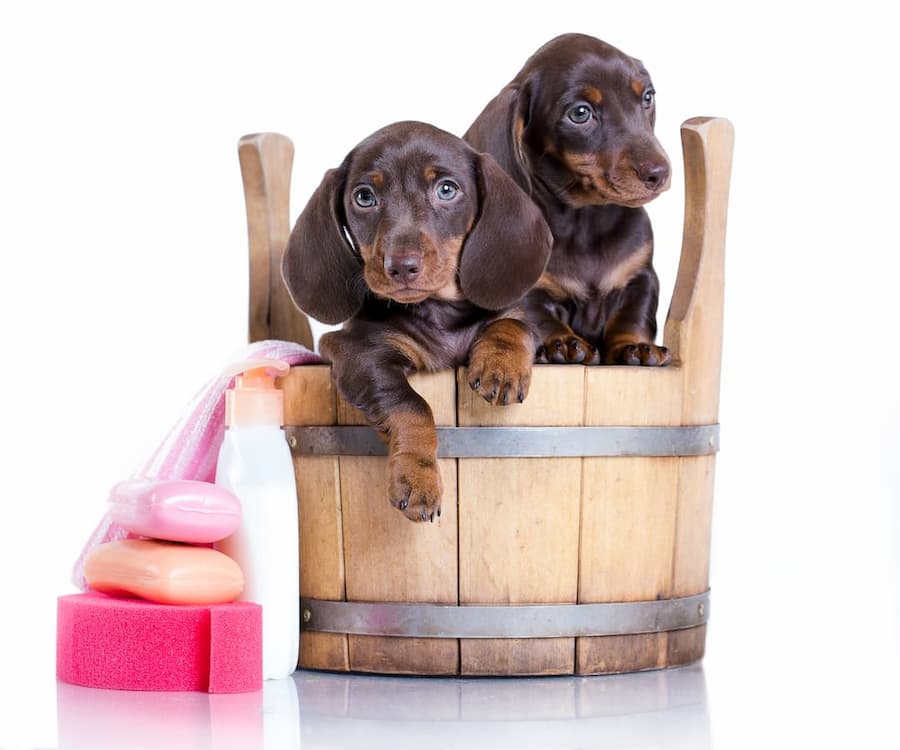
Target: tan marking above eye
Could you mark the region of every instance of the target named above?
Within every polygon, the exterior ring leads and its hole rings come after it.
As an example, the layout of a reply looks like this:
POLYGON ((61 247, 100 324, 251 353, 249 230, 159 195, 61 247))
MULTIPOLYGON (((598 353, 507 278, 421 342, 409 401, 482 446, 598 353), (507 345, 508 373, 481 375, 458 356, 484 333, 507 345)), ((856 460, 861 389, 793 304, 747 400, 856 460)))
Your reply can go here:
POLYGON ((582 92, 585 99, 595 106, 600 104, 602 100, 602 93, 598 88, 591 86, 585 88, 582 92))
POLYGON ((636 79, 631 82, 631 88, 634 93, 638 96, 642 96, 645 89, 645 84, 641 81, 636 79))
POLYGON ((371 180, 373 184, 377 187, 382 187, 384 182, 384 178, 383 173, 379 172, 374 172, 371 176, 371 180))
POLYGON ((435 180, 438 175, 438 171, 434 166, 429 166, 424 169, 424 175, 426 180, 430 182, 435 180))

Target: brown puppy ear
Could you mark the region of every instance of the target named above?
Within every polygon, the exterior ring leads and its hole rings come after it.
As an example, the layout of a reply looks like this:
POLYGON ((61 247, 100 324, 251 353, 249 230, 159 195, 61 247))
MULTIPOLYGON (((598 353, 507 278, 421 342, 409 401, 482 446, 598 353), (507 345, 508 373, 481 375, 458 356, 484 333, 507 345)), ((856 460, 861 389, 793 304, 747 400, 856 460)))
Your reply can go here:
POLYGON ((503 170, 489 154, 477 154, 476 161, 480 204, 478 216, 463 245, 459 272, 462 291, 468 300, 483 308, 497 310, 515 303, 536 283, 546 266, 552 246, 552 234, 539 209, 503 170))
POLYGON ((328 171, 300 215, 291 234, 282 264, 282 276, 296 306, 319 321, 330 324, 340 323, 352 317, 363 304, 366 287, 362 276, 363 264, 345 235, 342 204, 342 199, 346 170, 346 163, 340 167, 328 171))
POLYGON ((531 102, 531 87, 530 80, 521 85, 516 83, 508 85, 489 103, 462 138, 479 152, 490 153, 519 186, 530 194, 532 187, 530 175, 523 149, 523 134, 530 116, 531 102))

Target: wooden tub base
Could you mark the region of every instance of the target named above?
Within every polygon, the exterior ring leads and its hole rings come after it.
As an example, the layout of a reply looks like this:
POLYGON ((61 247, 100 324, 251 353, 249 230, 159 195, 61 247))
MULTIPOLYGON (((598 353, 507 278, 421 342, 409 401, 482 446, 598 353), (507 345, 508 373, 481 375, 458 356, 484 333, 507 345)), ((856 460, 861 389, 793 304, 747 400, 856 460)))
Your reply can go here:
MULTIPOLYGON (((447 674, 497 676, 498 667, 494 643, 486 656, 479 657, 484 642, 501 640, 517 652, 528 653, 529 642, 549 644, 561 639, 568 644, 575 643, 570 669, 568 661, 542 663, 537 658, 525 673, 519 665, 515 674, 608 674, 649 670, 684 665, 702 658, 705 639, 705 624, 709 615, 709 597, 707 593, 678 599, 582 605, 456 606, 345 602, 301 598, 302 632, 308 636, 318 633, 340 634, 362 638, 361 643, 371 645, 386 637, 410 639, 406 644, 413 651, 418 643, 432 639, 457 639, 460 649, 468 652, 467 669, 448 670, 447 674)), ((357 663, 357 671, 420 674, 407 663, 398 665, 382 658, 368 670, 357 663)), ((511 674, 511 664, 498 674, 511 674)))

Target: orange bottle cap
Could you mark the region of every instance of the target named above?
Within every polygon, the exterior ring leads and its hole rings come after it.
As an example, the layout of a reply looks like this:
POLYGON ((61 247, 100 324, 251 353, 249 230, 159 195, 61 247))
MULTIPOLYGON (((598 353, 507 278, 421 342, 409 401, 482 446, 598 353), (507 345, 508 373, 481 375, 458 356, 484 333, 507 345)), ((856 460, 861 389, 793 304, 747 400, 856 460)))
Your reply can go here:
POLYGON ((275 425, 280 426, 284 425, 283 404, 283 392, 275 386, 275 379, 288 374, 291 365, 281 360, 273 359, 256 359, 240 363, 226 370, 222 375, 235 375, 235 386, 226 391, 225 417, 226 426, 275 425))

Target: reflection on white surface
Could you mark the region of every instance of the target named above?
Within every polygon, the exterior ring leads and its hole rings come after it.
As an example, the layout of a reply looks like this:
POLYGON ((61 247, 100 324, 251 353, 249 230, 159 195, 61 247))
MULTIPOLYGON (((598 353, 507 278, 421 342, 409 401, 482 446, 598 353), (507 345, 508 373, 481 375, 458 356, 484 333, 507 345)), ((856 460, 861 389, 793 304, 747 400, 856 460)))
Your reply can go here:
POLYGON ((159 750, 245 750, 295 748, 311 750, 389 747, 393 750, 459 748, 582 750, 586 748, 688 748, 702 750, 711 747, 703 669, 696 666, 684 669, 605 677, 555 677, 528 679, 452 679, 389 677, 299 672, 289 679, 265 682, 264 692, 238 695, 208 695, 204 693, 157 693, 96 690, 58 683, 59 749, 64 750, 148 749, 159 750))
MULTIPOLYGON (((263 748, 300 748, 301 722, 297 688, 294 680, 289 677, 282 679, 265 681, 263 691, 263 748)), ((219 745, 213 745, 214 750, 218 750, 219 745)))
POLYGON ((261 750, 266 746, 263 737, 278 736, 278 728, 270 725, 287 721, 294 725, 294 734, 299 735, 296 696, 293 680, 289 679, 265 683, 264 691, 243 694, 215 695, 199 692, 146 692, 91 689, 57 682, 57 706, 60 749, 77 750, 261 750), (282 694, 288 687, 295 696, 292 702, 285 702, 282 694), (263 711, 271 702, 276 710, 269 714, 263 711))
POLYGON ((528 679, 466 679, 400 678, 302 672, 295 674, 300 698, 302 749, 311 750, 330 748, 389 748, 393 750, 455 748, 493 748, 572 750, 590 748, 688 748, 702 750, 711 747, 704 676, 700 665, 684 669, 602 677, 552 677, 528 679))

